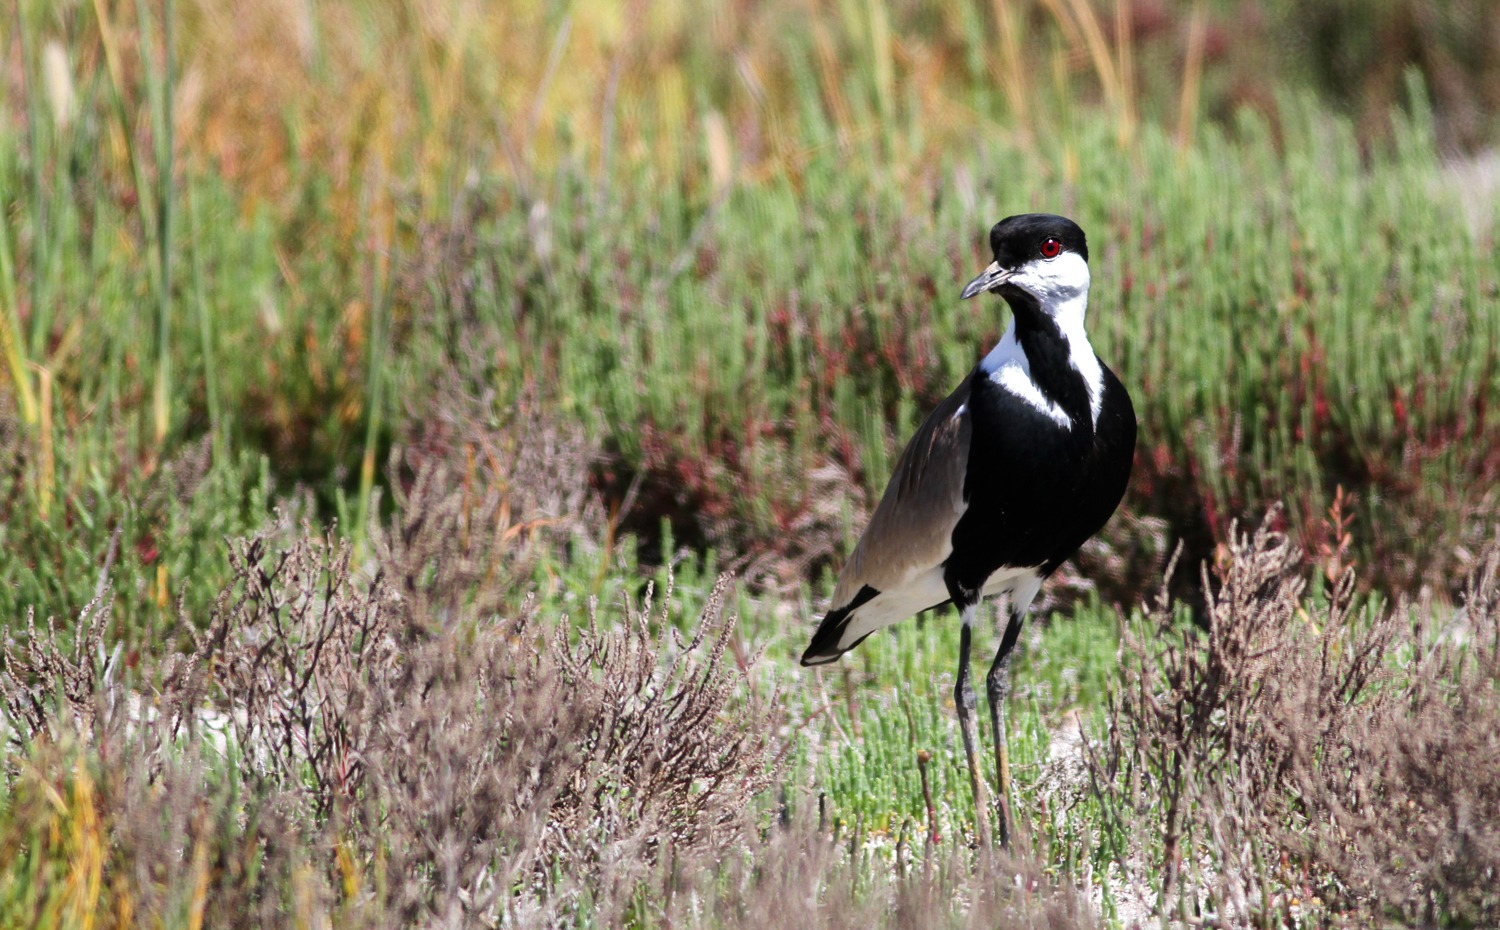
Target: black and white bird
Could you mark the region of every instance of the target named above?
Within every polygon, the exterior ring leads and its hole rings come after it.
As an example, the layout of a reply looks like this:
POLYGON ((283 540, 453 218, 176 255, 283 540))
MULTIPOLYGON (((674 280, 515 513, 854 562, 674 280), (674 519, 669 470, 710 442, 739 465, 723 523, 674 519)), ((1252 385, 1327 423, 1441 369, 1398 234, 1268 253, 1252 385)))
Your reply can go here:
POLYGON ((961 618, 959 666, 954 693, 975 800, 980 841, 988 843, 987 802, 976 751, 975 698, 968 667, 976 609, 984 596, 1009 595, 1009 618, 986 682, 995 743, 1000 840, 1010 842, 1010 776, 1004 718, 1008 663, 1024 619, 1044 580, 1107 522, 1125 493, 1132 467, 1137 426, 1131 400, 1122 384, 1094 353, 1084 328, 1090 283, 1086 235, 1075 222, 1057 215, 1029 214, 1002 219, 989 233, 995 261, 963 288, 961 300, 992 291, 1007 301, 1014 317, 1000 341, 922 423, 898 459, 888 487, 838 579, 832 604, 802 658, 804 666, 832 662, 877 630, 928 609, 953 603, 961 618))

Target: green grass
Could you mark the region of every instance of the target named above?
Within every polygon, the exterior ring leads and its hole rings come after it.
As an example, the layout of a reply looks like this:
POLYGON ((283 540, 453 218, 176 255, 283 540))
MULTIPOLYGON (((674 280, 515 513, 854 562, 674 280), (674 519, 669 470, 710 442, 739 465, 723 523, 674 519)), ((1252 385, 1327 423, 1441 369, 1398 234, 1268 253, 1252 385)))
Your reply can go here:
MULTIPOLYGON (((68 443, 129 446, 150 466, 207 434, 221 463, 233 448, 265 455, 280 484, 307 483, 330 515, 343 495, 358 534, 389 442, 406 435, 446 371, 504 404, 534 388, 619 451, 621 471, 677 484, 671 504, 637 509, 631 529, 653 532, 664 516, 689 543, 771 548, 813 503, 805 475, 830 462, 848 471, 865 494, 877 493, 900 441, 1005 326, 996 302, 957 303, 956 287, 984 262, 984 231, 1005 214, 1040 208, 1073 214, 1094 237, 1092 329, 1098 350, 1132 390, 1143 422, 1139 475, 1127 507, 1163 519, 1202 556, 1232 518, 1285 498, 1308 534, 1338 485, 1358 493, 1357 550, 1388 585, 1444 584, 1455 546, 1473 546, 1473 517, 1494 505, 1496 425, 1486 413, 1500 397, 1494 226, 1457 223, 1463 192, 1445 184, 1421 82, 1408 81, 1409 113, 1392 115, 1388 141, 1370 141, 1306 95, 1287 93, 1271 119, 1245 112, 1179 142, 1174 129, 1146 122, 1123 147, 1117 120, 1055 88, 1032 89, 1048 120, 1018 133, 997 100, 974 99, 983 121, 939 150, 897 139, 924 135, 920 106, 894 106, 879 55, 848 54, 869 79, 840 118, 815 56, 780 76, 796 116, 797 159, 733 181, 719 194, 702 181, 713 160, 698 135, 631 128, 661 160, 617 158, 607 179, 590 164, 607 140, 579 136, 580 159, 537 160, 523 178, 499 169, 423 176, 416 153, 395 149, 363 179, 328 178, 317 161, 290 159, 291 202, 264 200, 206 158, 177 156, 172 135, 175 49, 148 3, 134 23, 149 42, 135 63, 86 16, 17 15, 26 91, 0 152, 0 204, 10 219, 0 250, 9 390, 41 455, 31 478, 39 507, 82 486, 54 450, 68 443), (48 107, 40 46, 70 37, 77 113, 65 122, 48 107), (431 194, 386 198, 391 174, 431 194), (850 135, 848 121, 887 127, 894 139, 850 135), (704 511, 731 517, 733 536, 711 531, 704 511)), ((496 141, 446 154, 484 167, 496 141)))
MULTIPOLYGON (((916 754, 920 749, 933 753, 932 786, 940 812, 939 832, 951 838, 972 834, 974 813, 951 693, 958 652, 958 625, 950 612, 940 611, 869 640, 842 665, 811 677, 805 686, 808 712, 826 706, 827 721, 817 719, 812 727, 826 754, 817 774, 819 787, 828 793, 831 811, 846 822, 862 821, 868 829, 896 833, 906 817, 920 823, 926 821, 916 754)), ((1081 710, 1086 715, 1101 709, 1118 637, 1114 612, 1094 607, 1071 617, 1042 618, 1025 641, 1013 671, 1014 693, 1008 722, 1013 763, 1025 785, 1046 758, 1053 733, 1068 725, 1068 711, 1081 710)), ((987 668, 986 648, 994 639, 982 638, 976 646, 978 668, 987 668)), ((990 745, 985 704, 981 703, 986 745, 990 745)), ((1029 803, 1036 797, 1023 793, 1029 803)))
MULTIPOLYGON (((792 805, 817 806, 833 830, 861 835, 890 857, 903 834, 913 849, 921 850, 924 829, 935 828, 943 843, 963 848, 974 840, 974 809, 952 697, 960 628, 950 608, 934 611, 872 636, 838 665, 812 671, 796 667, 816 608, 806 591, 789 605, 779 598, 757 595, 738 585, 729 609, 742 618, 738 635, 746 653, 765 652, 759 674, 766 690, 781 686, 783 703, 796 729, 783 800, 792 805), (928 768, 937 821, 928 823, 917 753, 925 750, 933 755, 928 768)), ((1034 616, 1028 624, 1012 666, 1008 724, 1011 757, 1024 817, 1045 835, 1044 846, 1057 856, 1056 867, 1076 866, 1083 849, 1106 871, 1110 847, 1093 801, 1083 797, 1076 805, 1042 811, 1049 801, 1039 785, 1054 737, 1076 735, 1081 723, 1095 740, 1106 724, 1107 697, 1116 680, 1121 617, 1112 607, 1085 601, 1067 613, 1034 616)), ((599 553, 563 562, 544 560, 535 571, 540 610, 581 617, 592 598, 605 605, 641 599, 638 577, 650 577, 659 597, 671 587, 671 617, 690 631, 715 580, 715 560, 677 559, 673 570, 645 568, 628 545, 606 567, 598 564, 599 553)), ((998 640, 998 629, 980 629, 973 651, 981 679, 998 640)), ((980 713, 986 771, 994 778, 987 706, 981 695, 980 713)))
MULTIPOLYGON (((888 822, 894 817, 923 815, 915 751, 926 748, 939 756, 935 794, 961 818, 946 825, 970 822, 972 809, 953 710, 952 685, 958 654, 959 626, 950 608, 935 611, 872 636, 838 665, 816 671, 793 671, 811 626, 805 620, 815 608, 807 593, 785 600, 737 585, 729 609, 740 617, 739 637, 748 650, 764 650, 766 675, 786 686, 786 704, 803 720, 807 738, 826 747, 817 766, 797 771, 793 784, 815 778, 830 795, 830 809, 844 819, 888 822)), ((1026 770, 1046 756, 1049 732, 1062 725, 1068 711, 1101 709, 1113 678, 1120 619, 1112 608, 1085 602, 1069 613, 1035 617, 1023 635, 1013 670, 1012 733, 1016 764, 1026 770)), ((671 619, 687 630, 697 620, 718 574, 714 559, 675 559, 673 569, 643 565, 632 546, 625 546, 601 567, 597 550, 565 561, 544 559, 533 572, 540 611, 583 617, 592 598, 606 607, 642 599, 642 577, 654 584, 656 601, 671 587, 671 619)), ((980 631, 975 646, 976 662, 985 669, 999 633, 980 631)))
POLYGON ((1389 586, 1445 582, 1454 546, 1473 546, 1473 517, 1494 505, 1496 421, 1485 414, 1500 398, 1500 315, 1488 312, 1499 285, 1492 232, 1458 224, 1460 192, 1444 187, 1428 124, 1419 116, 1400 125, 1396 145, 1362 158, 1349 126, 1302 101, 1289 101, 1279 140, 1254 116, 1178 150, 1167 132, 1145 127, 1131 151, 1118 149, 1110 125, 1081 113, 1063 121, 1056 137, 1022 148, 997 137, 949 159, 915 186, 828 146, 816 148, 798 177, 741 187, 711 206, 686 187, 642 173, 614 186, 608 202, 566 168, 555 177, 541 238, 514 186, 487 179, 455 222, 470 248, 428 253, 434 229, 416 222, 393 245, 392 268, 427 268, 437 277, 388 287, 376 260, 345 266, 314 250, 284 251, 296 227, 280 226, 210 178, 193 182, 180 291, 166 357, 156 356, 161 320, 140 311, 159 276, 142 260, 136 213, 108 199, 49 186, 45 213, 27 209, 34 183, 22 152, 0 153, 0 186, 22 255, 49 237, 48 315, 31 314, 32 369, 50 383, 49 431, 28 427, 29 442, 51 442, 54 464, 28 473, 37 501, 77 494, 89 475, 56 450, 126 445, 149 465, 208 434, 220 461, 230 448, 264 455, 281 487, 307 482, 331 514, 341 493, 353 496, 356 532, 386 445, 428 406, 449 371, 472 392, 494 391, 499 408, 532 386, 617 451, 621 469, 676 484, 671 506, 636 511, 634 528, 652 530, 664 516, 687 542, 727 544, 707 531, 704 513, 727 514, 743 547, 771 547, 815 501, 804 476, 829 462, 847 470, 866 496, 878 491, 901 440, 1004 328, 1006 311, 994 301, 957 302, 957 285, 981 265, 988 224, 1008 213, 1045 208, 1074 215, 1094 237, 1091 327, 1097 350, 1131 388, 1142 423, 1139 466, 1127 508, 1167 520, 1169 537, 1189 539, 1195 557, 1237 517, 1284 498, 1309 535, 1338 485, 1357 493, 1356 550, 1389 586), (158 439, 153 387, 174 372, 170 436, 158 439))

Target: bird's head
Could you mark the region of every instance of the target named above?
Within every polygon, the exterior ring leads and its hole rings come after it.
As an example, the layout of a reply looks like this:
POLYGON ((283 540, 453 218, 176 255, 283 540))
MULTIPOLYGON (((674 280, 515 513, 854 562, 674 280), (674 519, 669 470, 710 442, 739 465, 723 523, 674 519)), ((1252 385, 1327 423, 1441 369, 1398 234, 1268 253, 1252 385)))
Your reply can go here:
POLYGON ((1008 217, 996 224, 989 234, 995 261, 964 287, 962 300, 984 292, 997 292, 1015 306, 1016 298, 1031 297, 1047 312, 1086 297, 1090 282, 1087 245, 1084 231, 1070 219, 1052 214, 1025 214, 1008 217))

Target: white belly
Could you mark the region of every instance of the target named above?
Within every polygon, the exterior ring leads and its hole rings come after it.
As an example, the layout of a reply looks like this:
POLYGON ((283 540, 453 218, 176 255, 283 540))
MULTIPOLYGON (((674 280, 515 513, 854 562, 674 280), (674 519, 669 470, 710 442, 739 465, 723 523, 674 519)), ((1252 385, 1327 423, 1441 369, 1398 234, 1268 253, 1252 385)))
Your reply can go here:
MULTIPOLYGON (((940 566, 918 575, 902 587, 882 592, 853 612, 838 642, 838 649, 846 650, 872 632, 898 622, 950 599, 940 566)), ((981 596, 991 597, 1010 592, 1024 583, 1039 581, 1035 567, 1004 567, 992 574, 985 583, 981 596)))

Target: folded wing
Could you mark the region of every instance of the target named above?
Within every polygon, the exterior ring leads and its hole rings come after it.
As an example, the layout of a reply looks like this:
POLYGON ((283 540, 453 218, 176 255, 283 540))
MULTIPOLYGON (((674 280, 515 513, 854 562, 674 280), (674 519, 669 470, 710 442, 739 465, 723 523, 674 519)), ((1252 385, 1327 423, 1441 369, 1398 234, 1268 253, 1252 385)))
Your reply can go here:
POLYGON ((839 578, 833 598, 834 608, 823 619, 801 661, 805 666, 832 661, 874 631, 948 600, 942 566, 952 552, 952 532, 967 508, 964 490, 971 438, 971 419, 968 412, 969 384, 968 380, 939 404, 917 430, 898 459, 888 487, 839 578))

